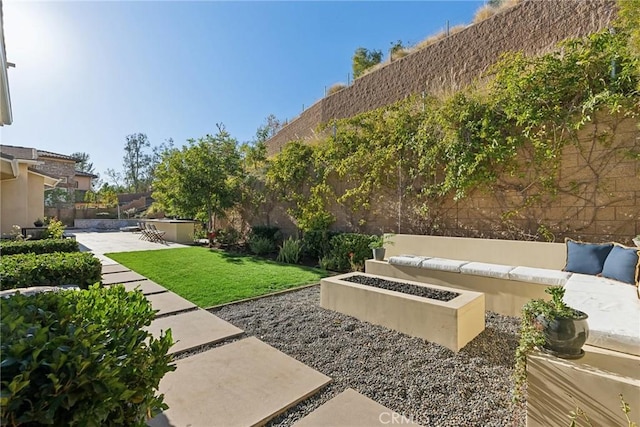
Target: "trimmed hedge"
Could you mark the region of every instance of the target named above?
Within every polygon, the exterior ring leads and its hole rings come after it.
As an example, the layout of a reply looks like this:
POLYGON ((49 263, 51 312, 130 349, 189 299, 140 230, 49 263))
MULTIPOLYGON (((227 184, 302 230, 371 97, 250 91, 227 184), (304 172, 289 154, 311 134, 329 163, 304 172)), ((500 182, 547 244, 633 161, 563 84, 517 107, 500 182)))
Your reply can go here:
POLYGON ((43 240, 28 240, 24 241, 16 240, 0 242, 0 253, 3 255, 11 255, 29 253, 41 254, 59 252, 79 252, 79 246, 77 241, 73 239, 45 239, 43 240))
POLYGON ((175 369, 167 353, 172 343, 171 330, 156 338, 142 328, 151 324, 155 314, 150 304, 140 292, 127 292, 121 285, 108 288, 93 286, 88 291, 67 291, 43 293, 27 296, 18 294, 0 301, 1 325, 1 339, 0 352, 2 372, 0 405, 2 425, 115 426, 144 426, 146 419, 167 408, 162 395, 157 395, 159 382, 166 373, 175 369))
POLYGON ((90 253, 78 253, 52 253, 36 255, 32 253, 3 256, 0 259, 0 290, 19 288, 43 285, 65 285, 74 284, 86 290, 90 285, 101 282, 101 262, 90 253))

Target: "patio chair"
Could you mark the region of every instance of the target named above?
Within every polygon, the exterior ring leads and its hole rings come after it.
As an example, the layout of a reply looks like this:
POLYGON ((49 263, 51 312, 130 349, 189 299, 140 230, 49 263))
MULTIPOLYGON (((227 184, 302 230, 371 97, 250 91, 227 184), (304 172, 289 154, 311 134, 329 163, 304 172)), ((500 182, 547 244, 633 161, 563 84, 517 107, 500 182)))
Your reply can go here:
POLYGON ((165 239, 164 240, 165 231, 162 231, 158 230, 154 224, 147 224, 147 229, 149 230, 152 241, 165 244, 167 243, 165 239))
POLYGON ((150 229, 149 228, 146 223, 142 222, 139 222, 138 224, 140 228, 140 234, 139 239, 143 240, 152 241, 153 241, 153 236, 150 229))

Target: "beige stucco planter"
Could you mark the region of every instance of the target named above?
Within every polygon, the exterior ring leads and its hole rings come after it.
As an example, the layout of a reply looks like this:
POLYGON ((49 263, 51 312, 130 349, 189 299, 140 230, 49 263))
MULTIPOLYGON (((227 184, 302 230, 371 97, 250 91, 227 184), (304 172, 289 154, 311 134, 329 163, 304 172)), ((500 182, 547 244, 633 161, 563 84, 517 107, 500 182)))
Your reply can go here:
POLYGON ((343 275, 321 279, 321 307, 343 313, 371 323, 387 327, 403 333, 437 343, 457 352, 485 329, 485 301, 482 293, 397 279, 387 279, 425 287, 455 292, 461 295, 447 302, 440 301, 349 282, 341 279, 353 275, 377 276, 363 273, 350 273, 343 275))

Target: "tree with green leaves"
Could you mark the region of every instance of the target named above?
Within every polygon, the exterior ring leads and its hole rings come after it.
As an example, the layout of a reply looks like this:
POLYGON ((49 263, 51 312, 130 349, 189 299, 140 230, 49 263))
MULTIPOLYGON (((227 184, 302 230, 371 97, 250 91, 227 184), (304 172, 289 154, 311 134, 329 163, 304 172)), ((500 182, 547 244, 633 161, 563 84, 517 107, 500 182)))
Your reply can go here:
POLYGON ((355 52, 352 59, 352 69, 354 78, 358 78, 368 69, 380 63, 381 63, 383 55, 381 50, 369 50, 362 47, 358 47, 355 52))
POLYGON ((124 180, 126 184, 132 192, 139 192, 146 191, 150 184, 149 179, 152 160, 151 155, 146 152, 151 146, 146 134, 140 133, 128 135, 126 138, 125 148, 125 154, 123 158, 124 180))
POLYGON ((90 161, 90 154, 83 152, 75 152, 70 155, 74 158, 78 160, 75 165, 75 170, 77 171, 95 174, 93 162, 90 161))
POLYGON ((162 153, 160 162, 155 169, 154 189, 153 196, 158 206, 164 210, 165 214, 206 219, 210 230, 215 228, 216 217, 223 216, 226 210, 232 207, 238 202, 240 195, 238 190, 241 176, 241 158, 236 140, 230 136, 223 124, 217 124, 218 132, 214 135, 207 135, 197 140, 189 140, 187 145, 180 149, 168 148, 162 153))

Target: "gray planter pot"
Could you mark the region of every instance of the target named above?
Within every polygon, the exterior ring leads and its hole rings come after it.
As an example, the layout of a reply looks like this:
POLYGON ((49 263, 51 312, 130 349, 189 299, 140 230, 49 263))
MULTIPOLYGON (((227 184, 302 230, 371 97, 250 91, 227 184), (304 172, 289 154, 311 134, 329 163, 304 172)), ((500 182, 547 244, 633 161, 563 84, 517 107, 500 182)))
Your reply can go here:
POLYGON ((555 318, 549 321, 542 316, 538 317, 544 327, 545 343, 542 350, 557 357, 568 359, 576 359, 582 357, 586 353, 581 349, 589 335, 589 329, 587 320, 588 316, 585 312, 577 312, 581 315, 575 318, 555 318))
POLYGON ((385 248, 375 248, 373 249, 372 250, 374 259, 380 261, 384 260, 385 254, 385 248))

